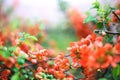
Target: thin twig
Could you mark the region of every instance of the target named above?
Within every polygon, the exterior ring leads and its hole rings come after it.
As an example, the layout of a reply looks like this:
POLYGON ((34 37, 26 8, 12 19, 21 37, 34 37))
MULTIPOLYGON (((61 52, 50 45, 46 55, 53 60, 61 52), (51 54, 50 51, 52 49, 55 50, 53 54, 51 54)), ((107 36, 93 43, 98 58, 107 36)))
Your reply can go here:
POLYGON ((120 33, 118 32, 117 32, 105 31, 105 33, 115 35, 120 35, 120 33))
MULTIPOLYGON (((48 58, 48 60, 55 60, 55 58, 48 58)), ((65 57, 69 57, 71 55, 68 54, 66 55, 65 56, 65 57)))
POLYGON ((96 33, 101 34, 103 33, 101 32, 104 32, 108 34, 116 35, 120 35, 120 32, 115 32, 104 30, 95 30, 96 33))
POLYGON ((103 24, 104 30, 108 30, 106 28, 105 21, 103 21, 103 24))

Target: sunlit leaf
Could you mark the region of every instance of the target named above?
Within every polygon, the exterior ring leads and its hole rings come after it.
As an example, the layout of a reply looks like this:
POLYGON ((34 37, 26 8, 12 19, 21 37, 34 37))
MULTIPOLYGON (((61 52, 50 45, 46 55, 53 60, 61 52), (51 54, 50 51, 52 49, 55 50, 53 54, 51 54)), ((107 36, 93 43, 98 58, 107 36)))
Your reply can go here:
POLYGON ((100 7, 100 2, 99 4, 98 0, 96 0, 96 1, 92 3, 93 7, 94 8, 99 9, 100 7))

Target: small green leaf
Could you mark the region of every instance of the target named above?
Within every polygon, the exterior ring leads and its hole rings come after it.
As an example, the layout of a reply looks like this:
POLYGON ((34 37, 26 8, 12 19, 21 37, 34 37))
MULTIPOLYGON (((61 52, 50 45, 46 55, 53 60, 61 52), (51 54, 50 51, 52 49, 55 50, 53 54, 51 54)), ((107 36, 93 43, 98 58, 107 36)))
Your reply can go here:
POLYGON ((54 61, 50 61, 50 59, 47 63, 50 65, 53 65, 54 63, 54 61))
POLYGON ((10 47, 7 49, 11 52, 15 51, 16 49, 15 45, 14 47, 10 47))
POLYGON ((90 15, 86 18, 85 17, 84 23, 93 22, 97 23, 96 22, 98 21, 97 18, 94 17, 90 15))
POLYGON ((19 72, 16 72, 11 78, 11 80, 19 80, 19 72))
POLYGON ((8 50, 8 49, 4 47, 5 48, 1 48, 0 50, 0 54, 5 58, 9 58, 11 55, 11 54, 8 50))
POLYGON ((34 40, 37 41, 39 40, 34 36, 29 36, 29 38, 34 40))
POLYGON ((25 40, 25 38, 24 37, 20 37, 19 39, 21 42, 25 40))
POLYGON ((14 67, 13 66, 12 71, 17 72, 18 72, 19 69, 17 67, 14 67))
POLYGON ((17 60, 18 64, 23 65, 25 63, 25 59, 21 57, 17 57, 19 58, 17 60))
POLYGON ((97 25, 98 30, 99 29, 103 29, 103 23, 102 22, 98 22, 97 25))
POLYGON ((117 67, 113 68, 112 71, 113 78, 116 80, 120 74, 120 65, 117 65, 117 67))
POLYGON ((112 43, 113 41, 113 35, 109 35, 107 33, 103 39, 103 43, 105 44, 106 43, 112 43))
POLYGON ((97 79, 100 80, 108 80, 105 78, 99 78, 101 79, 97 79))
POLYGON ((74 75, 75 79, 84 78, 85 78, 85 76, 82 72, 82 69, 80 68, 76 69, 70 69, 70 73, 72 73, 74 75))
POLYGON ((99 4, 98 0, 96 0, 96 1, 92 3, 93 7, 94 8, 99 9, 100 7, 100 2, 99 4))
POLYGON ((36 37, 24 32, 23 33, 19 33, 19 34, 21 37, 19 39, 21 42, 27 40, 27 39, 31 39, 37 41, 39 40, 36 38, 36 37))

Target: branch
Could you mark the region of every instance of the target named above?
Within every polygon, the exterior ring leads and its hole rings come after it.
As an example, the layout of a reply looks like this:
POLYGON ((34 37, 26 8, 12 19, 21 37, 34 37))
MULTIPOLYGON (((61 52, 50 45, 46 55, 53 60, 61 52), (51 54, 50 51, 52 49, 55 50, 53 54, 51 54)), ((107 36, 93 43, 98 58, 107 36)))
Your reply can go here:
MULTIPOLYGON (((48 60, 55 60, 55 58, 48 58, 48 60)), ((65 57, 69 57, 71 55, 68 54, 66 55, 65 56, 65 57)))
POLYGON ((103 30, 95 30, 94 32, 99 34, 103 34, 103 32, 109 34, 116 35, 120 35, 120 32, 115 32, 103 30))
POLYGON ((115 35, 120 35, 120 33, 118 32, 117 32, 105 31, 105 33, 115 35))
POLYGON ((118 15, 113 11, 111 12, 116 16, 119 21, 120 21, 120 19, 118 15))

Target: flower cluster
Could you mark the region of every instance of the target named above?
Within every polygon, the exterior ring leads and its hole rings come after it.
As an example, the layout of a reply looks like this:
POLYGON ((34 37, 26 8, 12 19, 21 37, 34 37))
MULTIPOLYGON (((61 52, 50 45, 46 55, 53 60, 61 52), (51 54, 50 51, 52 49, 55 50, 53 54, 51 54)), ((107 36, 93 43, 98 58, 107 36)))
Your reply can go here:
POLYGON ((73 67, 77 68, 79 67, 83 67, 85 71, 86 74, 90 73, 90 72, 95 70, 97 71, 99 69, 103 69, 108 68, 111 64, 111 66, 116 67, 118 62, 120 61, 120 59, 119 59, 117 55, 116 57, 117 52, 119 55, 119 51, 118 47, 120 47, 119 43, 114 46, 113 45, 108 43, 104 44, 103 44, 102 40, 103 42, 103 37, 99 36, 100 37, 96 37, 95 35, 90 35, 85 38, 82 38, 80 41, 71 43, 71 47, 67 49, 71 50, 70 51, 70 55, 72 59, 72 63, 73 67))

